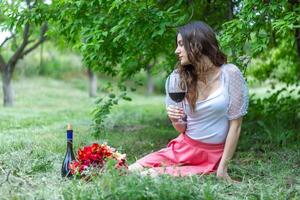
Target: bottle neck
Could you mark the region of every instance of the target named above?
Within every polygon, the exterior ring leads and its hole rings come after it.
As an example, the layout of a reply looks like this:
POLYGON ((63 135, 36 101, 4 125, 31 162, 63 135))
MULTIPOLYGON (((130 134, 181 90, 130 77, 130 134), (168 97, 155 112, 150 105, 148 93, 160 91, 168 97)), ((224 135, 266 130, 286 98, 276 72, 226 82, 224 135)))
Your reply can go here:
POLYGON ((73 146, 72 141, 68 141, 67 144, 67 151, 73 151, 73 146))
POLYGON ((67 145, 68 149, 71 148, 72 150, 72 148, 73 144, 72 146, 73 138, 73 130, 67 130, 67 145))

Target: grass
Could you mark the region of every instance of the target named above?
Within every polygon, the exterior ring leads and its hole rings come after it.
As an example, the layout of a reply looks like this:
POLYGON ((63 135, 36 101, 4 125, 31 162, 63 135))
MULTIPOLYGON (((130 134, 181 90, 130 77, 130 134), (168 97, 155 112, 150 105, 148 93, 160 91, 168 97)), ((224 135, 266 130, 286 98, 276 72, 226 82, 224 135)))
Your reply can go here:
POLYGON ((89 98, 84 86, 84 81, 61 81, 44 78, 19 79, 14 84, 16 96, 16 104, 14 108, 0 108, 0 199, 139 199, 292 199, 300 199, 300 150, 284 148, 269 152, 262 152, 251 149, 245 150, 239 147, 234 159, 230 165, 230 174, 236 179, 242 180, 240 184, 230 184, 216 179, 214 175, 179 178, 164 176, 155 179, 148 177, 141 177, 136 174, 121 176, 112 171, 95 178, 88 182, 77 180, 65 180, 60 177, 60 170, 66 147, 65 127, 68 122, 72 123, 74 128, 74 148, 95 142, 106 142, 127 154, 129 163, 152 151, 164 147, 168 141, 177 136, 170 124, 164 111, 164 100, 162 96, 149 97, 133 95, 133 102, 123 102, 116 106, 106 121, 106 132, 98 140, 92 137, 90 127, 92 122, 90 114, 93 108, 95 99, 89 98))

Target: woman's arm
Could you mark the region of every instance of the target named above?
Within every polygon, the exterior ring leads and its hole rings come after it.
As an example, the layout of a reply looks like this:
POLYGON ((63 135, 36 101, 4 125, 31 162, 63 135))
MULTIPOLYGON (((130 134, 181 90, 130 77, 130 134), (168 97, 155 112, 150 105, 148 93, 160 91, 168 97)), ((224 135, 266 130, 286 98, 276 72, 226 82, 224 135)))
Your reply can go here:
POLYGON ((232 180, 228 174, 227 172, 228 166, 228 164, 230 160, 233 156, 236 149, 241 129, 242 119, 242 117, 240 117, 240 118, 232 120, 230 120, 230 122, 228 134, 226 139, 225 144, 223 155, 219 164, 219 166, 217 170, 217 177, 223 178, 227 180, 232 181, 232 180))

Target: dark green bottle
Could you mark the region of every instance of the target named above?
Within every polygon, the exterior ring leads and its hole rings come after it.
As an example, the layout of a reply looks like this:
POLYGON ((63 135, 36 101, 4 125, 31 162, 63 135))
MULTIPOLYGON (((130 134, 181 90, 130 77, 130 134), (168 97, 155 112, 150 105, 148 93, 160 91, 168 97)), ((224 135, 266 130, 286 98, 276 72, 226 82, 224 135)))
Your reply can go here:
POLYGON ((70 171, 69 165, 75 158, 73 150, 73 143, 72 145, 73 139, 73 131, 71 125, 72 124, 68 124, 67 129, 67 149, 65 157, 62 164, 61 173, 62 177, 72 177, 71 170, 70 171))

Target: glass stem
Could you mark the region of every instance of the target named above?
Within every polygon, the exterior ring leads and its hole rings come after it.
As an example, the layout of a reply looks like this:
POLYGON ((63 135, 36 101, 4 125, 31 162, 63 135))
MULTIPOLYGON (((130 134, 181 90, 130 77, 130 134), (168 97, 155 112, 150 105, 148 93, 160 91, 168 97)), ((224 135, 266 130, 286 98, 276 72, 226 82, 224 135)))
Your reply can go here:
MULTIPOLYGON (((185 109, 186 111, 185 107, 185 103, 183 99, 182 104, 182 106, 184 114, 186 115, 185 109)), ((185 117, 184 115, 183 121, 185 121, 185 117)))

